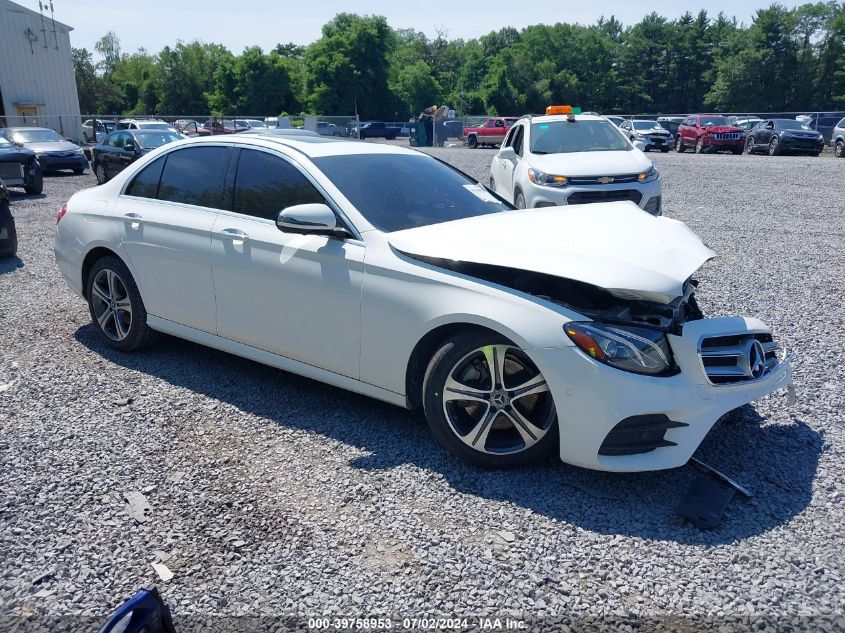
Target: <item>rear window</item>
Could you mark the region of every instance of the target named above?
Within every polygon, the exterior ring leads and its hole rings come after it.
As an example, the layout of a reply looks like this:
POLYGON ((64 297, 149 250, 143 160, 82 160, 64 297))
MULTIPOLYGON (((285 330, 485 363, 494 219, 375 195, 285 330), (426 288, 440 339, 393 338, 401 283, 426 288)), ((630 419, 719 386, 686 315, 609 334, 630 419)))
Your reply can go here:
POLYGON ((605 120, 577 120, 572 122, 563 120, 544 123, 532 123, 531 128, 531 138, 530 149, 533 154, 550 154, 597 151, 629 151, 633 149, 616 126, 605 120))
POLYGON ((138 175, 132 180, 126 190, 126 195, 138 197, 154 199, 157 197, 159 182, 166 157, 160 157, 152 162, 140 171, 138 175))
POLYGON ((223 192, 225 175, 229 159, 230 149, 223 147, 192 147, 174 151, 168 154, 159 187, 158 198, 162 200, 211 208, 223 208, 223 192))

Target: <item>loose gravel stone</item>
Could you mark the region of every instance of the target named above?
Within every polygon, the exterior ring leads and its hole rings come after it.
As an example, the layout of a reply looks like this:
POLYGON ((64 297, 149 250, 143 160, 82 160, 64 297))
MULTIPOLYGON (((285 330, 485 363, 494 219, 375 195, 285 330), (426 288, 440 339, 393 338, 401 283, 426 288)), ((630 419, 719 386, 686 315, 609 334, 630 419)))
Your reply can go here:
MULTIPOLYGON (((547 618, 536 629, 561 630, 554 621, 608 624, 608 630, 638 630, 641 623, 661 621, 663 630, 682 630, 695 617, 730 630, 773 629, 823 630, 817 618, 830 618, 829 630, 842 630, 845 605, 843 587, 845 344, 843 297, 845 225, 842 192, 843 161, 831 158, 669 155, 650 154, 663 175, 666 215, 686 222, 719 256, 700 270, 699 300, 707 315, 752 314, 771 324, 778 340, 799 353, 794 367, 799 403, 788 409, 781 393, 727 415, 707 437, 697 455, 753 490, 753 499, 733 499, 719 528, 705 533, 683 524, 673 510, 697 474, 690 468, 639 474, 595 473, 552 461, 512 472, 483 472, 452 459, 434 442, 420 415, 171 337, 144 353, 122 354, 103 347, 95 335, 85 303, 67 288, 55 265, 52 248, 56 212, 75 190, 95 184, 92 176, 47 176, 44 196, 13 195, 21 259, 0 261, 0 555, 0 629, 4 617, 77 613, 90 618, 95 631, 111 610, 145 584, 156 583, 155 550, 169 553, 173 579, 159 588, 177 616, 213 626, 218 616, 386 615, 394 618, 444 615, 547 618), (140 524, 127 513, 123 493, 149 487, 153 513, 140 524), (132 394, 131 407, 111 404, 132 394)), ((444 148, 430 151, 487 183, 493 151, 444 148)))

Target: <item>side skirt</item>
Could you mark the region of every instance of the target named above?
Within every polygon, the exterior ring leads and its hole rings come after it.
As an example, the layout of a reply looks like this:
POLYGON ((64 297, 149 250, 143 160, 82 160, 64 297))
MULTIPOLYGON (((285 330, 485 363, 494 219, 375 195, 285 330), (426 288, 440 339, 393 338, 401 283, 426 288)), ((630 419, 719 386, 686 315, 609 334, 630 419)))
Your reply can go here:
POLYGON ((154 330, 252 360, 267 365, 354 392, 384 401, 408 409, 406 396, 345 376, 285 357, 164 319, 151 315, 147 316, 148 325, 154 330))

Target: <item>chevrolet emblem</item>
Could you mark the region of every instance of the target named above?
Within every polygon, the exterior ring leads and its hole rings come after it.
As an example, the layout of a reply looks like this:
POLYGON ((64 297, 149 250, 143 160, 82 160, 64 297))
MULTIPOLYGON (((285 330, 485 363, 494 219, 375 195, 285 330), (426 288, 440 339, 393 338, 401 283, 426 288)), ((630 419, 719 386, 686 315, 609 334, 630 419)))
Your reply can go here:
POLYGON ((611 177, 601 177, 597 179, 600 184, 609 184, 613 182, 615 178, 611 177))

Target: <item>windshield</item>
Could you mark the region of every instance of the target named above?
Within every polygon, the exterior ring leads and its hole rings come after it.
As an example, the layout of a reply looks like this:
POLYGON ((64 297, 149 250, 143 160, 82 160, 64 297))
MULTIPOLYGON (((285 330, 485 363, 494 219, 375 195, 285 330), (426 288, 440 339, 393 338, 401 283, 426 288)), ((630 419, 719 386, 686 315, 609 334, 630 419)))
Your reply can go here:
POLYGON ((700 122, 701 127, 712 127, 725 126, 730 127, 731 125, 730 121, 726 117, 718 116, 710 116, 708 117, 701 117, 700 122))
POLYGON ((594 151, 628 151, 633 148, 622 135, 617 127, 605 120, 577 120, 573 122, 567 121, 554 121, 546 123, 532 123, 531 128, 531 144, 530 151, 535 154, 549 154, 594 151))
POLYGON ((147 129, 168 130, 171 128, 170 124, 163 122, 139 122, 138 127, 142 129, 147 129))
POLYGON ((180 135, 169 132, 162 132, 144 131, 142 132, 136 132, 134 135, 140 146, 145 149, 150 149, 158 147, 167 143, 179 140, 182 138, 180 135))
POLYGON ((429 156, 390 154, 364 154, 314 158, 313 162, 374 227, 385 232, 391 232, 509 210, 514 208, 491 193, 481 185, 456 170, 429 156))
POLYGON ((635 130, 659 130, 663 131, 664 128, 658 123, 655 121, 634 121, 633 123, 635 130))
POLYGON ((21 143, 30 143, 47 142, 64 141, 65 139, 55 131, 47 129, 37 129, 33 130, 27 130, 17 131, 13 133, 15 141, 21 143))

